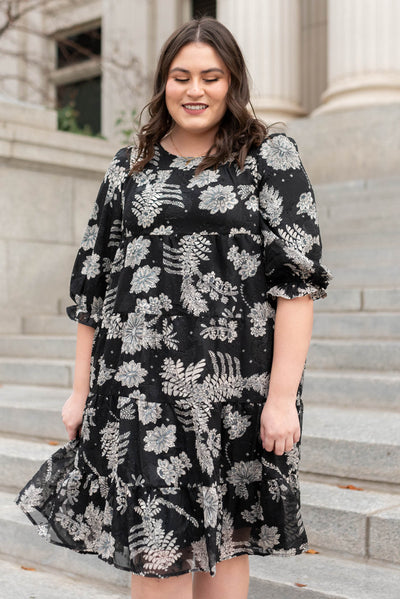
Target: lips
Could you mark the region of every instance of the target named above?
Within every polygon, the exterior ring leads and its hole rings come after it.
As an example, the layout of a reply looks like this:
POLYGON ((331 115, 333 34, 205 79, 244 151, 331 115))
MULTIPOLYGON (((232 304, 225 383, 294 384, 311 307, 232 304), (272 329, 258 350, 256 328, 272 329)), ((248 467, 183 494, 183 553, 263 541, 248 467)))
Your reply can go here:
POLYGON ((183 104, 183 107, 190 110, 203 110, 207 108, 208 106, 207 104, 201 103, 185 103, 187 104, 183 104))
POLYGON ((198 116, 203 114, 208 107, 208 105, 200 103, 188 103, 182 105, 183 109, 184 110, 186 114, 193 116, 198 116))

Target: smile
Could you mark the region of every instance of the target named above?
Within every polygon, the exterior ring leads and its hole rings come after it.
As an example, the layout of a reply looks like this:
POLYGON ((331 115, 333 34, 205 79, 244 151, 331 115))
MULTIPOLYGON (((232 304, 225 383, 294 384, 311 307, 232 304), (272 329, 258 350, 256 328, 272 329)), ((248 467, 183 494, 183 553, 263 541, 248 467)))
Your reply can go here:
POLYGON ((184 104, 183 107, 187 112, 192 113, 194 112, 199 113, 204 112, 204 111, 208 106, 205 104, 184 104))

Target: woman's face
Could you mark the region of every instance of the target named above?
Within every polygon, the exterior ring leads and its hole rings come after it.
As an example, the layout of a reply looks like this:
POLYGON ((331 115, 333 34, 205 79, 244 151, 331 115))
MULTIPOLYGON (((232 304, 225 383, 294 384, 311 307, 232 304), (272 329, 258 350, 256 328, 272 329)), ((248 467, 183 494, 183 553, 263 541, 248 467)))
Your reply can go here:
POLYGON ((200 42, 192 42, 182 47, 173 60, 170 67, 165 92, 166 106, 176 126, 188 133, 197 134, 205 133, 213 129, 217 130, 220 122, 226 111, 226 96, 231 80, 229 71, 219 55, 210 45, 200 42))

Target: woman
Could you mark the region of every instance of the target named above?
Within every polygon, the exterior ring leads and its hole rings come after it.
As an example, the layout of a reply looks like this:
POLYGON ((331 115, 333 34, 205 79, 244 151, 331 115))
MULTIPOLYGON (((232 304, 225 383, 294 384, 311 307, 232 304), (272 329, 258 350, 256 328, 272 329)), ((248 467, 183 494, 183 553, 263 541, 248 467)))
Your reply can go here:
POLYGON ((215 19, 203 18, 182 25, 164 44, 157 67, 149 121, 140 131, 137 144, 119 150, 108 168, 74 264, 70 292, 75 304, 66 310, 78 323, 74 388, 63 409, 63 419, 70 441, 55 453, 21 491, 16 501, 49 540, 81 552, 92 552, 116 567, 131 571, 133 598, 240 599, 247 597, 249 578, 248 554, 296 554, 307 550, 307 539, 300 512, 298 469, 303 405, 301 397, 305 362, 311 336, 314 299, 324 297, 331 274, 321 263, 321 244, 314 195, 294 141, 284 134, 268 134, 266 126, 248 113, 249 87, 243 56, 230 32, 215 19))

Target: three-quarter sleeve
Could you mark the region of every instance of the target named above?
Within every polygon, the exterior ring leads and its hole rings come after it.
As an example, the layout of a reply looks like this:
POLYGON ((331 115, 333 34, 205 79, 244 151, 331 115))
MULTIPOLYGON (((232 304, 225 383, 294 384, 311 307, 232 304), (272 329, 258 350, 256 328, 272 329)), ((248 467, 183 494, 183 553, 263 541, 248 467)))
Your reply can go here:
POLYGON ((70 280, 70 297, 76 303, 66 308, 67 315, 73 320, 95 328, 100 320, 104 298, 109 280, 112 263, 122 236, 122 189, 130 168, 129 147, 125 147, 118 150, 106 171, 95 201, 75 259, 70 280))
POLYGON ((285 134, 275 133, 264 140, 258 150, 260 224, 263 244, 264 265, 267 282, 267 293, 273 296, 291 299, 309 294, 313 300, 327 296, 326 289, 333 274, 321 263, 322 247, 316 203, 313 189, 301 160, 296 142, 285 134))

